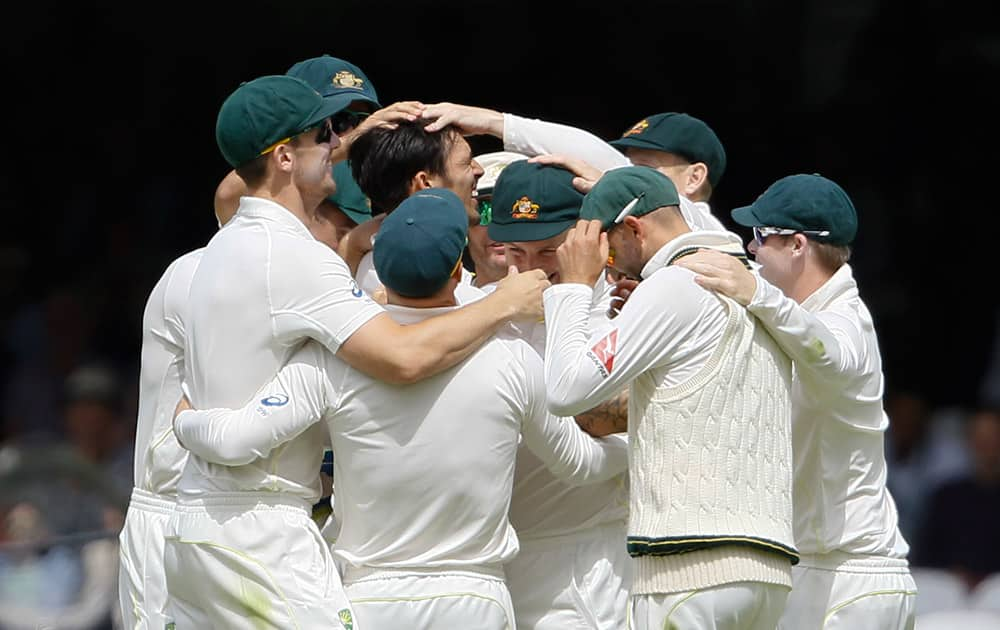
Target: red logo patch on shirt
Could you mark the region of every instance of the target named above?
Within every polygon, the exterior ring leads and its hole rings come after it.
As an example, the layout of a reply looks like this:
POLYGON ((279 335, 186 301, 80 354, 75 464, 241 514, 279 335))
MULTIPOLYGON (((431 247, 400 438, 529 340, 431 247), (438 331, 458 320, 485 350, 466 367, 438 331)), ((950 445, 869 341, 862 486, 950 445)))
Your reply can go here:
POLYGON ((618 330, 614 329, 607 335, 593 346, 590 352, 597 359, 599 366, 604 368, 604 376, 607 376, 612 370, 614 358, 617 347, 617 342, 618 330))

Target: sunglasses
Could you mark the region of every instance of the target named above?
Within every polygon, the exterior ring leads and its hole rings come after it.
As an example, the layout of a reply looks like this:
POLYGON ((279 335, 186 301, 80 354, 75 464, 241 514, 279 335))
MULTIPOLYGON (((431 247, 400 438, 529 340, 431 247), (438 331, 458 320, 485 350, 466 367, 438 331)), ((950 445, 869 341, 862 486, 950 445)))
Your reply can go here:
POLYGON ((366 112, 358 112, 347 110, 343 110, 333 115, 330 119, 332 126, 333 132, 340 136, 361 124, 370 114, 366 112))
MULTIPOLYGON (((317 133, 315 141, 318 144, 331 142, 333 132, 331 118, 326 118, 318 125, 319 129, 317 133)), ((272 144, 260 152, 258 156, 266 154, 272 151, 282 144, 290 142, 293 137, 285 137, 272 144)), ((317 127, 313 127, 304 130, 296 135, 300 135, 310 131, 317 127)))
POLYGON ((829 230, 800 230, 784 228, 757 226, 752 227, 754 239, 758 246, 763 246, 767 237, 774 235, 791 235, 799 233, 809 236, 820 237, 824 237, 830 234, 829 230))

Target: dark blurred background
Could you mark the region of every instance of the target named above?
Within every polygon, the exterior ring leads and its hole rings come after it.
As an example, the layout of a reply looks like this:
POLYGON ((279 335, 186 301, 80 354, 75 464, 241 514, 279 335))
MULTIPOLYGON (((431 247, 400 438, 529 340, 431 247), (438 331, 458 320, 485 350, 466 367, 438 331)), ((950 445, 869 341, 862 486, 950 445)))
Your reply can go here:
MULTIPOLYGON (((284 72, 297 60, 328 53, 361 66, 385 103, 401 100, 461 102, 571 124, 611 140, 648 113, 679 110, 702 118, 716 130, 728 152, 728 168, 713 197, 714 213, 747 238, 729 219, 728 210, 750 202, 775 179, 796 172, 819 172, 842 184, 859 209, 860 231, 851 263, 880 334, 893 427, 889 433, 890 470, 907 534, 916 540, 922 508, 937 483, 971 468, 964 419, 991 396, 1000 405, 1000 302, 994 252, 1000 227, 995 197, 1000 28, 987 3, 968 0, 787 0, 672 2, 384 2, 298 0, 294 2, 101 3, 86 5, 23 4, 3 43, 10 144, 0 195, 8 221, 0 237, 0 445, 61 443, 74 447, 126 489, 131 488, 131 458, 142 311, 148 292, 171 259, 206 242, 216 229, 211 203, 215 186, 229 169, 214 144, 214 119, 223 100, 242 80, 284 72)), ((477 153, 501 148, 494 138, 472 139, 477 153)))

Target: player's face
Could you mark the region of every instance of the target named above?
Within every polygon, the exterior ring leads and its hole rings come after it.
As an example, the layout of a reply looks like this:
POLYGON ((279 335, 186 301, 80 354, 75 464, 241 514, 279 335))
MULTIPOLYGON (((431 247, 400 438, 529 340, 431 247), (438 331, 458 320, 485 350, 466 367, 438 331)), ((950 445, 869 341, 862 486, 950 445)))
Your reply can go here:
POLYGON ((792 255, 792 249, 794 245, 794 237, 790 235, 772 235, 766 237, 761 244, 755 239, 751 239, 747 245, 747 250, 761 266, 759 273, 769 282, 787 293, 792 289, 795 273, 795 260, 792 255))
POLYGON ((512 242, 505 244, 506 264, 516 266, 519 272, 524 272, 539 269, 546 273, 550 282, 556 285, 560 280, 558 262, 556 252, 559 246, 565 241, 567 230, 556 236, 545 240, 512 242))
POLYGON ((310 197, 314 195, 320 201, 334 192, 336 187, 332 175, 330 158, 332 150, 340 146, 340 139, 333 131, 332 125, 327 119, 318 128, 299 135, 295 147, 296 157, 293 179, 298 187, 303 190, 304 195, 310 197))
POLYGON ((483 168, 473 159, 471 147, 464 138, 456 134, 446 157, 444 173, 430 178, 432 185, 449 189, 456 193, 465 205, 470 219, 478 221, 479 214, 474 193, 478 179, 483 175, 483 168))
POLYGON ((609 248, 609 258, 613 260, 609 264, 612 268, 625 275, 634 278, 639 278, 643 267, 640 243, 636 238, 634 233, 626 225, 616 224, 607 233, 609 248))
POLYGON ((474 265, 478 283, 483 284, 496 281, 504 277, 507 269, 504 245, 489 238, 487 228, 476 221, 474 225, 470 225, 468 236, 468 249, 474 265))

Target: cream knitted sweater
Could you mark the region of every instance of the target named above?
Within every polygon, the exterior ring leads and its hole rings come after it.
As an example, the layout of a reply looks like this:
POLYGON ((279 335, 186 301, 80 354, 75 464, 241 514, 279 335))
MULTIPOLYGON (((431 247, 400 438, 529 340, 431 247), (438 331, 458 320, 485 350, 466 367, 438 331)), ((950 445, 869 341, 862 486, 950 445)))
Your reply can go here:
POLYGON ((629 413, 630 457, 630 514, 628 550, 636 558, 634 594, 686 591, 740 581, 755 581, 790 585, 790 567, 797 559, 792 533, 790 405, 791 364, 764 328, 738 304, 721 297, 729 315, 723 338, 700 373, 677 386, 667 388, 655 380, 655 372, 644 373, 632 382, 629 413))

